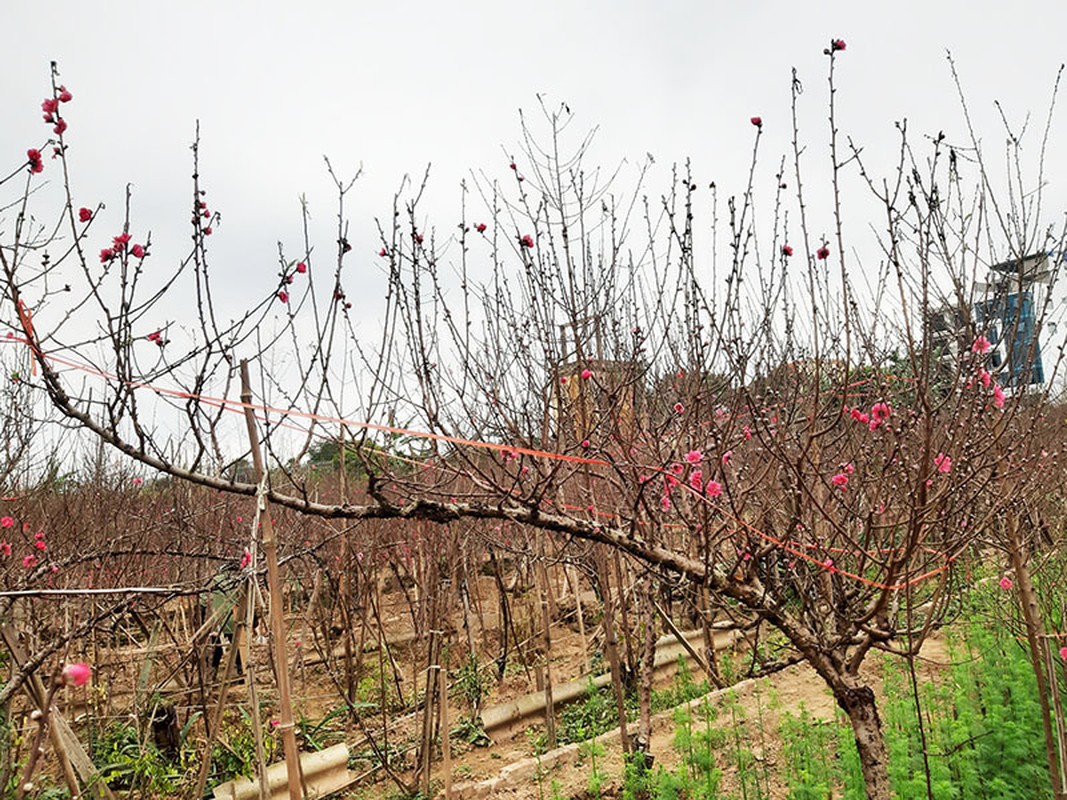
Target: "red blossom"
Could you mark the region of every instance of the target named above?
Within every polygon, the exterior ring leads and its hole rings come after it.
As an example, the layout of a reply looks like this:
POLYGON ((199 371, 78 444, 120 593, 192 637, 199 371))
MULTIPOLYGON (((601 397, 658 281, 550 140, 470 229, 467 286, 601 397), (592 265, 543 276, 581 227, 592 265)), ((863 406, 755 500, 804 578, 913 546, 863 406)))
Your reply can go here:
POLYGON ((484 233, 487 227, 485 223, 480 223, 475 226, 476 231, 479 233, 484 233))
POLYGON ((307 271, 307 267, 306 263, 302 262, 298 262, 296 266, 296 272, 300 274, 305 274, 307 271))
POLYGON ((34 567, 38 562, 37 558, 34 554, 30 554, 23 557, 22 563, 23 567, 27 569, 34 567))
POLYGON ((79 221, 83 223, 87 222, 91 220, 93 216, 93 211, 88 208, 83 207, 79 209, 78 215, 79 217, 79 221))
POLYGON ((204 236, 208 236, 212 235, 214 229, 210 226, 208 226, 203 229, 203 234, 204 236))
POLYGON ((27 150, 27 157, 31 172, 35 174, 43 171, 43 165, 42 156, 39 150, 31 148, 27 150))
POLYGON ((125 232, 113 238, 113 249, 116 254, 123 251, 131 238, 130 233, 125 232))
POLYGON ((762 118, 758 116, 754 116, 750 118, 751 124, 759 128, 763 127, 762 126, 762 118))
POLYGON ((843 473, 836 473, 831 479, 834 486, 844 491, 847 489, 849 479, 847 474, 843 473))
POLYGON ((679 414, 683 413, 685 409, 684 405, 680 402, 676 402, 673 407, 674 411, 679 414))
POLYGON ((1012 589, 1013 585, 1012 581, 1009 577, 1005 576, 1000 579, 999 583, 1000 587, 1004 590, 1008 590, 1012 589))
POLYGON ((14 524, 14 519, 10 516, 5 516, 0 519, 0 527, 7 528, 11 528, 14 524))
POLYGON ((382 247, 379 252, 379 256, 382 257, 386 257, 387 255, 387 251, 385 247, 382 247))
POLYGON ((952 467, 952 458, 942 452, 940 452, 935 456, 934 463, 939 473, 946 474, 950 472, 952 467))
POLYGON ((825 260, 829 257, 830 253, 829 248, 823 245, 816 251, 816 255, 819 260, 825 260))
POLYGON ((587 369, 583 369, 580 375, 581 379, 586 380, 590 379, 593 375, 593 373, 590 369, 586 368, 587 369))
POLYGON ((886 420, 890 417, 892 410, 891 406, 884 402, 879 402, 872 405, 870 417, 881 422, 886 420))
POLYGON ((143 246, 139 244, 134 244, 131 248, 130 252, 135 258, 142 259, 145 257, 145 251, 143 246))
POLYGON ((77 687, 84 686, 88 681, 91 675, 91 669, 88 664, 82 663, 72 663, 65 666, 62 674, 65 681, 77 687))
POLYGON ((972 352, 979 355, 984 355, 990 352, 992 345, 989 339, 984 335, 979 335, 972 344, 972 352))
POLYGON ((280 302, 284 303, 288 303, 289 298, 289 294, 284 290, 279 290, 277 293, 277 297, 280 302))
POLYGON ((114 251, 110 248, 105 248, 101 250, 99 255, 101 263, 106 264, 110 262, 116 255, 114 251))
POLYGON ((714 480, 709 480, 706 485, 705 489, 706 493, 709 497, 719 497, 722 493, 722 487, 720 483, 714 480))
POLYGON ((839 39, 832 40, 831 47, 833 51, 842 51, 846 50, 846 43, 843 39, 839 39))
POLYGON ((534 246, 534 241, 531 235, 527 234, 521 238, 521 243, 524 247, 532 249, 534 246))
POLYGON ((784 245, 782 248, 782 254, 787 257, 792 256, 794 251, 790 245, 784 245))
POLYGON ((0 553, 4 556, 10 556, 12 552, 12 547, 10 543, 6 542, 0 542, 0 553))
POLYGON ((59 88, 60 92, 58 96, 58 100, 63 103, 70 102, 73 97, 70 91, 66 89, 66 87, 61 85, 59 88))
POLYGON ((698 492, 702 491, 702 470, 698 469, 693 469, 689 477, 690 484, 694 490, 698 492))
POLYGON ((67 122, 61 118, 57 120, 55 125, 53 129, 54 134, 58 136, 63 134, 67 128, 67 122))
POLYGON ((55 98, 46 98, 41 104, 42 111, 47 115, 54 114, 58 109, 59 101, 55 98))

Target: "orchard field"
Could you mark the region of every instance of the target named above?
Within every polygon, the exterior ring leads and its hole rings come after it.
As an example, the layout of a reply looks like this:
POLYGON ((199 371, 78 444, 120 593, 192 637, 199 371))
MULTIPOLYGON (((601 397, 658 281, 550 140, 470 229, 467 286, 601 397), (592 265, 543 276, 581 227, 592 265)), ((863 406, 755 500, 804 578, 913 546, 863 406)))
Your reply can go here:
POLYGON ((883 169, 844 133, 836 85, 848 44, 832 38, 824 47, 828 92, 820 102, 791 81, 791 151, 763 155, 764 118, 741 120, 753 136, 748 184, 727 190, 677 164, 666 187, 653 185, 652 157, 632 170, 601 171, 565 103, 523 117, 520 148, 463 185, 452 218, 433 222, 421 206, 428 181, 406 183, 379 221, 350 220, 345 207, 360 184, 325 162, 337 195, 336 240, 314 243, 309 205, 278 247, 276 274, 242 282, 242 265, 216 263, 212 244, 227 234, 193 142, 188 250, 161 254, 131 187, 108 204, 78 194, 78 104, 53 63, 42 137, 0 182, 5 447, 0 456, 1 794, 19 798, 201 797, 590 798, 1061 798, 1067 796, 1065 532, 1061 347, 1053 339, 1065 235, 1041 203, 1052 112, 1032 155, 1006 120, 1008 172, 992 170, 974 129, 916 137, 899 124, 899 160, 883 169), (826 127, 802 132, 802 104, 826 102, 826 127), (373 281, 381 290, 379 315, 365 312, 373 281), (818 157, 824 182, 805 182, 818 157))

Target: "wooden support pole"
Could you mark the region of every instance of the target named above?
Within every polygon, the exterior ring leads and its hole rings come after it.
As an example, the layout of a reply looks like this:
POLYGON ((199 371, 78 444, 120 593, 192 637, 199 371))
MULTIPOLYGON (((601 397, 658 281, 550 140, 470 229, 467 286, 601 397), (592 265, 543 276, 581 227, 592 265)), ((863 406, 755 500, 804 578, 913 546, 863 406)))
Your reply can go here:
MULTIPOLYGON (((195 800, 202 798, 210 769, 213 743, 221 727, 230 682, 236 662, 237 655, 240 649, 240 640, 246 620, 245 604, 252 601, 248 589, 251 581, 246 581, 241 596, 234 611, 234 630, 226 658, 219 690, 219 696, 208 726, 196 784, 191 796, 195 800)), ((249 670, 249 663, 245 660, 244 665, 245 670, 249 670)))
POLYGON ((443 664, 438 669, 440 695, 439 702, 439 727, 442 751, 442 766, 445 800, 452 800, 453 796, 452 789, 452 769, 449 730, 447 672, 443 664))
MULTIPOLYGON (((302 796, 299 755, 295 735, 289 682, 285 619, 277 553, 277 544, 269 504, 265 495, 260 494, 258 498, 260 505, 260 518, 263 534, 263 548, 267 571, 275 669, 279 699, 279 725, 287 767, 289 796, 291 800, 301 800, 302 796)), ((250 405, 252 401, 251 387, 247 360, 241 359, 240 366, 242 391, 241 395, 257 484, 262 485, 266 474, 254 413, 250 405)))
POLYGON ((660 616, 671 633, 683 647, 698 666, 713 682, 716 677, 712 673, 705 659, 701 657, 682 632, 676 625, 664 609, 657 602, 653 600, 652 605, 655 610, 660 616))

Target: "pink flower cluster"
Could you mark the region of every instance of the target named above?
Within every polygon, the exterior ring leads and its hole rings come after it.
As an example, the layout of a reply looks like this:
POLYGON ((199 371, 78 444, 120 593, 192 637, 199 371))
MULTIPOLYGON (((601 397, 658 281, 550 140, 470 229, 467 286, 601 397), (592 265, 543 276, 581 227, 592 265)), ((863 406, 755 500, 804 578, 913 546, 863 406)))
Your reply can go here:
MULTIPOLYGON (((308 266, 304 260, 296 263, 293 272, 289 273, 283 272, 282 277, 286 284, 292 284, 297 274, 302 275, 308 273, 308 266)), ((276 293, 278 300, 283 304, 288 303, 290 296, 288 292, 283 288, 276 293)), ((343 299, 343 292, 338 298, 338 293, 335 291, 335 299, 343 299)), ((351 307, 348 303, 346 307, 351 307)))
MULTIPOLYGON (((27 569, 33 568, 39 563, 37 554, 47 551, 48 547, 44 531, 37 531, 33 536, 32 551, 22 558, 22 566, 27 569)), ((13 545, 6 540, 0 542, 0 556, 7 557, 11 556, 13 552, 13 545)), ((0 528, 9 529, 15 527, 15 519, 10 516, 2 516, 0 520, 0 528)), ((23 523, 23 532, 28 532, 30 528, 29 523, 23 523)), ((57 567, 53 566, 52 571, 57 571, 57 567)))
POLYGON ((70 102, 73 98, 72 94, 63 86, 59 86, 57 94, 53 97, 44 99, 41 104, 44 122, 53 125, 53 133, 59 137, 67 130, 67 124, 60 114, 60 104, 70 102))
POLYGON ((884 402, 877 402, 872 405, 869 414, 858 408, 846 409, 853 420, 868 426, 870 431, 875 431, 884 423, 888 420, 892 413, 892 409, 890 405, 884 402))
MULTIPOLYGON (((101 249, 99 257, 102 264, 108 264, 113 260, 117 258, 121 258, 122 254, 126 252, 132 236, 126 231, 114 237, 112 247, 101 249)), ((143 245, 135 243, 128 248, 130 255, 142 261, 146 256, 147 252, 143 245)))
MULTIPOLYGON (((992 374, 983 365, 979 364, 976 373, 977 379, 985 389, 992 387, 992 397, 994 405, 999 409, 1004 408, 1006 397, 1003 388, 993 380, 992 374)), ((979 335, 972 344, 971 351, 977 356, 984 356, 991 352, 993 345, 985 335, 979 335)), ((966 385, 968 389, 973 387, 975 381, 969 380, 966 385)))

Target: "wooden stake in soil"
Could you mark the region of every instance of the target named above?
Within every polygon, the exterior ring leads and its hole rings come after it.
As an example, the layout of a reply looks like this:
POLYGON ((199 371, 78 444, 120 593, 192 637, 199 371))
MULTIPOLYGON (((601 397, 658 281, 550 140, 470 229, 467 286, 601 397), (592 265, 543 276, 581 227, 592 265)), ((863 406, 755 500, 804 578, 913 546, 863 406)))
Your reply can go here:
POLYGON ((548 576, 544 562, 545 554, 544 545, 542 541, 541 556, 537 563, 537 581, 539 585, 542 616, 544 660, 544 691, 547 744, 550 749, 555 749, 557 743, 556 738, 556 724, 553 693, 551 662, 551 615, 549 607, 549 595, 548 576))
POLYGON ((244 408, 246 423, 256 479, 261 488, 257 499, 260 504, 264 555, 267 566, 271 622, 276 676, 279 698, 279 710, 280 722, 277 729, 281 732, 287 766, 289 795, 291 800, 298 800, 302 797, 299 755, 295 737, 289 681, 284 610, 278 563, 276 540, 268 502, 263 490, 266 474, 254 414, 251 407, 252 397, 247 360, 241 360, 240 367, 242 389, 241 398, 244 408))
POLYGON ((438 668, 440 696, 439 701, 439 727, 442 752, 442 764, 445 800, 452 800, 452 773, 449 731, 447 672, 443 665, 438 668))
MULTIPOLYGON (((202 797, 210 769, 213 743, 220 728, 226 704, 227 694, 239 651, 242 634, 248 635, 244 630, 247 615, 246 604, 253 601, 248 590, 251 581, 245 581, 241 596, 234 609, 234 618, 233 635, 227 653, 220 684, 218 701, 210 717, 210 724, 206 726, 206 740, 203 746, 200 769, 194 791, 191 796, 196 799, 202 797)), ((250 669, 249 661, 244 661, 244 667, 246 671, 250 669)))
POLYGON ((602 546, 596 549, 595 556, 599 582, 601 586, 604 604, 603 624, 605 635, 605 648, 608 655, 619 723, 621 747, 624 754, 630 754, 631 746, 627 730, 625 701, 614 622, 614 607, 609 575, 606 563, 607 557, 602 546))

